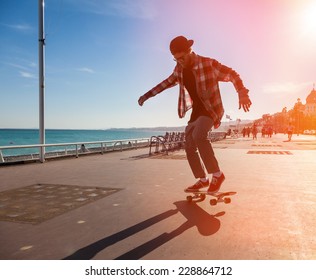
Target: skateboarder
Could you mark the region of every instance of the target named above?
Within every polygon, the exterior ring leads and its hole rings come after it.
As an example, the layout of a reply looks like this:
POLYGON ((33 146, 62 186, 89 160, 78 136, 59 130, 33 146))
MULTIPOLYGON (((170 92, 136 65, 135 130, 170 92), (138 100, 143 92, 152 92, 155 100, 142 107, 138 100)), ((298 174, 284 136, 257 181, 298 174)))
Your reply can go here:
POLYGON ((189 40, 183 36, 178 36, 171 41, 170 46, 170 50, 176 63, 173 73, 166 79, 157 85, 139 98, 138 102, 140 106, 148 99, 175 85, 179 84, 179 90, 178 113, 179 117, 183 118, 188 110, 192 108, 191 116, 185 131, 185 149, 188 161, 194 176, 198 181, 193 185, 188 187, 185 191, 190 192, 207 188, 208 193, 213 193, 218 191, 225 178, 224 174, 220 169, 211 144, 207 137, 209 131, 214 127, 219 127, 224 111, 219 88, 219 82, 232 82, 238 94, 239 100, 239 110, 242 106, 245 112, 249 111, 251 104, 248 94, 249 90, 244 86, 242 81, 237 72, 214 59, 198 55, 192 51, 193 40, 189 40), (212 180, 209 182, 208 174, 212 174, 212 180))

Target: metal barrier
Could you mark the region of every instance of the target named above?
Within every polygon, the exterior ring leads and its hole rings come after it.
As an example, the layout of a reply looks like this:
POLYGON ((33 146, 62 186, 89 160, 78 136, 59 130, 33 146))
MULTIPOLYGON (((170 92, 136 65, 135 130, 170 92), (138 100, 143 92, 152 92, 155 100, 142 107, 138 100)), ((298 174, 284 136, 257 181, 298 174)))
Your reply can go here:
POLYGON ((140 138, 136 139, 127 139, 107 141, 81 142, 67 143, 45 144, 23 145, 0 146, 0 165, 2 163, 23 161, 34 160, 40 160, 39 154, 14 155, 8 156, 3 155, 2 151, 12 149, 23 149, 38 148, 39 150, 44 147, 64 147, 64 150, 56 150, 45 153, 44 160, 50 158, 54 158, 68 156, 74 156, 78 159, 79 155, 99 153, 103 154, 105 152, 113 151, 117 150, 122 151, 125 149, 136 149, 142 147, 149 147, 149 138, 140 138), (69 147, 73 147, 70 150, 69 147), (86 147, 89 145, 91 147, 86 147))
POLYGON ((184 148, 185 138, 185 133, 183 132, 165 132, 167 133, 163 136, 152 136, 150 139, 149 148, 149 155, 153 154, 152 153, 152 147, 155 147, 155 152, 153 153, 165 152, 167 155, 169 151, 174 151, 179 149, 184 148))
MULTIPOLYGON (((149 147, 149 155, 152 155, 152 148, 156 148, 154 150, 155 155, 157 153, 165 152, 164 153, 168 154, 169 151, 173 151, 179 149, 181 149, 185 147, 185 133, 183 132, 170 132, 172 133, 167 132, 164 136, 153 136, 150 138, 149 147)), ((222 140, 226 138, 226 132, 218 132, 220 131, 212 132, 210 130, 207 137, 209 141, 214 142, 222 140)))
POLYGON ((3 154, 2 156, 2 151, 0 149, 0 163, 3 163, 4 161, 3 154))

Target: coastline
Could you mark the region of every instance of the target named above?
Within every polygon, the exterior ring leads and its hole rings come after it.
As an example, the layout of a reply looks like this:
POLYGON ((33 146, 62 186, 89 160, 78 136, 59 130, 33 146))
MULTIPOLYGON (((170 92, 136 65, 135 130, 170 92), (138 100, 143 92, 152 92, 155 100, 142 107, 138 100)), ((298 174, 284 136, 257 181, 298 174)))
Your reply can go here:
MULTIPOLYGON (((157 135, 153 135, 149 138, 124 139, 108 141, 86 142, 61 143, 44 145, 44 147, 50 148, 54 147, 58 150, 48 151, 45 152, 45 160, 68 158, 74 157, 78 158, 79 156, 97 154, 104 154, 104 153, 142 148, 151 147, 155 146, 157 148, 157 135)), ((36 162, 40 161, 40 156, 38 152, 25 154, 11 155, 3 155, 2 150, 9 149, 22 149, 23 145, 21 146, 0 146, 0 165, 16 164, 23 163, 36 162)), ((227 137, 225 132, 209 132, 209 142, 216 142, 227 137)), ((27 146, 27 145, 24 148, 40 149, 41 145, 33 145, 27 146)), ((184 133, 176 132, 169 132, 168 134, 180 135, 184 133)), ((185 139, 184 138, 180 140, 183 145, 185 140, 185 139)), ((165 136, 158 136, 159 140, 165 136)), ((170 140, 162 140, 166 142, 170 140)))
MULTIPOLYGON (((76 129, 70 130, 65 130, 57 129, 51 130, 47 129, 45 135, 45 139, 44 143, 51 146, 57 146, 57 144, 68 143, 76 144, 101 142, 122 141, 129 139, 134 139, 149 138, 154 135, 164 135, 167 131, 138 130, 128 129, 124 130, 120 129, 110 130, 80 130, 76 129)), ((2 152, 3 156, 15 156, 33 154, 38 153, 38 145, 40 145, 38 129, 0 129, 0 150, 3 148, 2 152), (25 146, 19 150, 18 146, 25 146)), ((48 147, 47 152, 56 151, 56 147, 48 147)))
MULTIPOLYGON (((80 148, 79 150, 73 149, 69 149, 53 151, 45 153, 45 159, 47 160, 69 158, 97 154, 101 154, 118 151, 129 150, 147 147, 149 146, 149 139, 145 142, 137 142, 137 140, 147 140, 145 139, 135 139, 135 144, 130 141, 125 141, 127 143, 123 143, 124 141, 113 141, 113 145, 109 146, 99 147, 88 147, 84 146, 84 149, 80 148), (116 144, 120 142, 120 146, 116 144)), ((2 158, 0 161, 0 165, 12 164, 27 163, 36 162, 40 160, 39 153, 33 153, 29 154, 4 156, 0 155, 2 158)), ((83 141, 82 145, 86 144, 83 141)))

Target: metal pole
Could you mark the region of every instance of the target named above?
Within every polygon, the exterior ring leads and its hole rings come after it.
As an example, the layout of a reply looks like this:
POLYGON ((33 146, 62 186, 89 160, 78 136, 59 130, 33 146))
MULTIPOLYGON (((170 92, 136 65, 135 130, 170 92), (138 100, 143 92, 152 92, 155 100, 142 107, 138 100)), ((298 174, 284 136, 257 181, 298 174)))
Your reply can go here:
MULTIPOLYGON (((44 33, 44 0, 40 0, 38 1, 39 23, 39 132, 40 144, 45 144, 45 126, 44 117, 45 109, 44 111, 45 99, 45 85, 44 74, 45 76, 44 69, 45 71, 44 64, 45 66, 44 55, 45 42, 44 33)), ((45 147, 40 147, 39 149, 40 161, 43 162, 45 161, 45 147)))
POLYGON ((0 163, 3 163, 4 161, 3 154, 2 156, 2 151, 0 149, 0 163))

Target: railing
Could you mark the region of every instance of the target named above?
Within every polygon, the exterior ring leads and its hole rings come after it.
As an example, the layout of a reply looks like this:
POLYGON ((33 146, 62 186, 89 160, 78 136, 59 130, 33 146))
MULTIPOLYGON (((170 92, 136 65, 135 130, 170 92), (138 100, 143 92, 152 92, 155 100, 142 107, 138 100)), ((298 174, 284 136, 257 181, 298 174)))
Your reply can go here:
MULTIPOLYGON (((184 132, 176 132, 178 133, 173 132, 171 133, 167 132, 164 136, 153 136, 150 138, 149 147, 149 155, 152 155, 152 148, 154 148, 154 153, 156 154, 162 152, 168 154, 169 151, 173 151, 175 150, 184 148, 185 144, 185 136, 184 132)), ((211 142, 214 142, 222 140, 226 138, 226 132, 213 132, 209 131, 207 139, 211 142)))
POLYGON ((226 132, 209 132, 208 137, 208 139, 212 142, 216 142, 222 140, 226 138, 227 134, 226 132))
POLYGON ((155 148, 155 152, 153 153, 165 152, 167 155, 169 151, 174 151, 179 149, 184 148, 185 138, 185 136, 184 132, 165 132, 167 133, 163 136, 153 136, 150 138, 149 149, 149 155, 153 154, 152 153, 152 148, 154 147, 155 148))
POLYGON ((52 147, 65 147, 61 150, 56 150, 50 151, 45 153, 44 159, 69 156, 74 156, 78 158, 80 155, 96 153, 101 153, 118 150, 122 151, 125 149, 135 149, 149 146, 149 138, 139 138, 137 139, 127 139, 107 141, 82 142, 66 143, 45 144, 23 145, 0 146, 0 164, 2 163, 23 161, 36 160, 40 160, 39 155, 40 154, 34 153, 23 155, 14 155, 7 156, 3 155, 2 151, 12 149, 22 149, 39 148, 37 149, 52 147))

